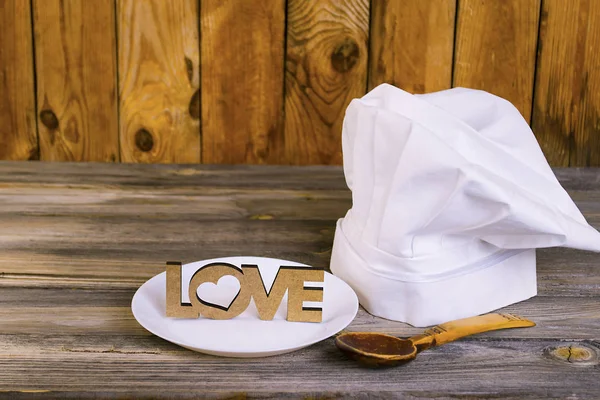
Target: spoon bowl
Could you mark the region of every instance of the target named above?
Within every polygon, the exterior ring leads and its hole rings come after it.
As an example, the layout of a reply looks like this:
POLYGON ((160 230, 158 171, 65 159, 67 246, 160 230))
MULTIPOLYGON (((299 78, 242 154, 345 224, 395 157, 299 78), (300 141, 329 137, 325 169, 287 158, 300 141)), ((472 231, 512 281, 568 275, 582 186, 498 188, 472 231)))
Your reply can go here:
POLYGON ((335 342, 336 346, 345 354, 350 358, 357 361, 363 365, 373 367, 391 367, 407 363, 415 359, 418 352, 417 348, 413 342, 409 339, 401 339, 387 334, 363 332, 356 332, 352 333, 343 333, 336 337, 335 342))

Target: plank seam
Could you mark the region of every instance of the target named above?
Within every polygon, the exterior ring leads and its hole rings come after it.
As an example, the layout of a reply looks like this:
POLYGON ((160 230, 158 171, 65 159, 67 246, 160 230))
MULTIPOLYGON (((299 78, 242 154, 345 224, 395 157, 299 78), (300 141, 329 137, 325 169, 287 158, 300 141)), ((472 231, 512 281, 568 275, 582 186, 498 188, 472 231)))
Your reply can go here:
MULTIPOLYGON (((535 107, 536 91, 538 75, 539 64, 540 57, 541 29, 542 12, 544 8, 545 0, 541 0, 540 3, 538 21, 538 29, 536 41, 536 50, 534 63, 533 74, 532 97, 529 125, 532 126, 535 107)), ((569 165, 570 163, 570 148, 569 150, 569 165)))
POLYGON ((117 149, 118 153, 116 158, 118 163, 121 163, 121 144, 120 125, 121 127, 120 102, 121 100, 119 78, 120 79, 119 72, 119 48, 118 9, 117 0, 113 0, 113 13, 115 36, 115 59, 114 63, 115 73, 115 95, 116 97, 115 102, 117 121, 117 128, 116 132, 117 138, 117 149))
POLYGON ((197 14, 198 50, 198 94, 200 98, 199 101, 199 124, 198 128, 199 144, 199 159, 198 163, 203 165, 203 130, 202 107, 202 87, 201 89, 202 81, 202 39, 201 8, 202 4, 201 0, 197 0, 197 14))
POLYGON ((279 124, 280 133, 284 142, 281 145, 281 149, 279 152, 277 163, 280 164, 291 164, 288 158, 286 148, 286 138, 287 134, 286 125, 286 111, 285 113, 286 105, 287 83, 286 77, 287 75, 287 70, 286 66, 288 55, 288 41, 289 19, 288 15, 289 9, 289 2, 292 0, 281 0, 285 2, 284 9, 284 16, 283 49, 282 66, 283 70, 282 77, 282 93, 281 112, 279 124))
POLYGON ((371 87, 371 72, 372 63, 371 65, 372 50, 373 14, 373 0, 369 0, 369 22, 367 44, 367 55, 366 66, 367 64, 366 72, 366 76, 365 89, 364 93, 367 93, 371 87))
POLYGON ((450 87, 453 88, 455 83, 455 78, 456 56, 457 51, 458 29, 460 2, 462 0, 455 0, 454 28, 452 53, 451 70, 450 83, 450 87))
POLYGON ((37 76, 36 53, 35 41, 34 14, 34 0, 30 0, 30 18, 31 40, 32 62, 33 85, 34 97, 34 124, 36 136, 36 153, 30 152, 29 161, 41 159, 41 152, 39 131, 38 122, 38 89, 37 76))

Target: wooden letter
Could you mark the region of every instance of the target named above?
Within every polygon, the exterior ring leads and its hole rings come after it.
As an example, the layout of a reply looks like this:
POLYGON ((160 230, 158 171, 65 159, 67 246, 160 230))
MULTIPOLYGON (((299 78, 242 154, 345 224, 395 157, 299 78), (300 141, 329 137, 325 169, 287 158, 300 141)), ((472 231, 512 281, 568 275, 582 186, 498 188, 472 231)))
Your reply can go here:
POLYGON ((256 305, 260 320, 272 320, 277 310, 288 287, 289 276, 288 271, 281 267, 277 274, 268 294, 263 280, 257 265, 242 265, 245 278, 245 284, 249 289, 256 305))
POLYGON ((322 322, 322 308, 303 307, 303 301, 322 301, 323 297, 322 288, 304 288, 304 281, 324 282, 324 271, 299 267, 281 266, 268 293, 265 287, 257 265, 242 265, 245 279, 245 284, 252 294, 260 319, 265 320, 272 320, 279 306, 286 291, 288 291, 288 303, 287 320, 299 322, 322 322))
POLYGON ((243 271, 233 265, 225 263, 215 263, 206 265, 195 272, 190 281, 189 288, 189 294, 190 300, 194 308, 199 311, 201 315, 207 318, 223 320, 233 318, 245 311, 249 304, 250 300, 250 292, 246 288, 243 271), (240 289, 229 305, 226 307, 208 302, 200 298, 197 293, 198 287, 205 282, 218 283, 219 279, 227 275, 234 276, 240 282, 240 289))
POLYGON ((188 290, 190 302, 184 304, 181 300, 182 285, 181 280, 182 272, 182 266, 180 262, 167 262, 166 275, 166 317, 185 318, 196 318, 200 315, 206 318, 223 320, 233 318, 244 312, 253 297, 260 320, 272 320, 287 290, 288 293, 287 308, 287 320, 297 322, 322 322, 322 307, 304 307, 304 301, 323 302, 323 287, 306 287, 304 282, 324 282, 324 271, 304 267, 288 266, 281 266, 268 293, 257 265, 242 265, 241 269, 233 265, 221 262, 206 265, 197 270, 190 280, 188 290), (198 288, 204 283, 218 284, 219 280, 225 276, 232 276, 239 280, 240 288, 228 306, 212 303, 200 297, 197 292, 198 288))
POLYGON ((197 310, 193 307, 191 303, 183 303, 181 300, 181 272, 182 266, 181 262, 167 262, 166 271, 166 317, 183 318, 198 318, 199 315, 197 310))
POLYGON ((307 281, 314 282, 324 282, 324 270, 320 270, 303 268, 293 269, 293 274, 288 291, 288 305, 287 320, 295 322, 322 322, 322 307, 304 307, 303 302, 306 301, 323 302, 323 287, 307 287, 303 284, 307 281))

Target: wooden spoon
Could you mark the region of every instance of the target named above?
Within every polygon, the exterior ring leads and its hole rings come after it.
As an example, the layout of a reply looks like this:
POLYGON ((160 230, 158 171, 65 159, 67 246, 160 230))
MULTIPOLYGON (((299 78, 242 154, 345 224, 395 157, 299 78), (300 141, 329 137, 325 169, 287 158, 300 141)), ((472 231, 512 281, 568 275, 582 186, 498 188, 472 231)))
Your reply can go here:
POLYGON ((335 340, 336 346, 349 357, 366 366, 375 367, 389 367, 403 364, 413 360, 418 353, 433 346, 438 346, 471 335, 489 331, 512 328, 533 327, 536 323, 514 315, 493 313, 447 322, 427 329, 423 334, 404 339, 385 334, 372 332, 352 332, 340 334, 335 340))

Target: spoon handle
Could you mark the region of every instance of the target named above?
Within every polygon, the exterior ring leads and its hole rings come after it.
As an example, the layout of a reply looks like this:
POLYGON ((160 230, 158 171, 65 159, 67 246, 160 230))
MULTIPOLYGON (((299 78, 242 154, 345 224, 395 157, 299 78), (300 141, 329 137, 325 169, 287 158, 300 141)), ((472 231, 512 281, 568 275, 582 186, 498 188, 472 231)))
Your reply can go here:
POLYGON ((410 338, 420 352, 430 347, 437 346, 468 336, 484 332, 503 329, 529 327, 535 326, 534 322, 515 315, 509 314, 492 313, 479 316, 456 320, 441 324, 428 329, 422 334, 410 338))

